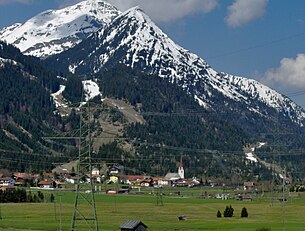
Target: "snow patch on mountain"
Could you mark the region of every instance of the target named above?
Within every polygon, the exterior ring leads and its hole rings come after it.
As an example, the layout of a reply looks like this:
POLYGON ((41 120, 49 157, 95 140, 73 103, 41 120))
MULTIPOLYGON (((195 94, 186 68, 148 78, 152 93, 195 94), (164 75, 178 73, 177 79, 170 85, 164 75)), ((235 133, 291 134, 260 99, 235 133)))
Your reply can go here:
POLYGON ((91 99, 92 99, 97 96, 102 96, 102 93, 101 95, 100 90, 98 84, 92 80, 84 80, 86 81, 82 81, 85 95, 85 100, 86 102, 90 100, 91 99))
MULTIPOLYGON (((67 116, 69 115, 71 111, 70 104, 71 104, 68 100, 63 97, 63 92, 65 91, 66 87, 65 85, 60 85, 60 89, 56 92, 50 95, 52 97, 56 107, 56 111, 53 113, 58 113, 62 116, 67 116)), ((80 108, 84 105, 90 100, 99 95, 102 96, 98 85, 95 81, 91 80, 84 80, 86 81, 82 81, 84 91, 85 101, 80 103, 80 108)))
POLYGON ((255 152, 256 149, 259 149, 263 147, 266 143, 262 142, 260 142, 255 145, 257 146, 252 147, 249 152, 245 152, 246 158, 247 159, 251 162, 252 162, 256 163, 260 161, 260 159, 256 156, 254 152, 255 152))
POLYGON ((69 67, 68 68, 70 73, 75 74, 75 70, 77 66, 73 65, 69 65, 69 67))
POLYGON ((5 66, 5 62, 6 64, 7 60, 0 57, 0 68, 4 68, 5 66))
POLYGON ((205 108, 209 108, 208 107, 207 103, 202 100, 196 95, 195 94, 194 98, 196 102, 198 102, 199 105, 205 108))
POLYGON ((51 97, 52 97, 55 104, 56 108, 63 107, 61 108, 66 108, 68 107, 68 103, 66 101, 62 100, 62 94, 64 91, 66 87, 67 86, 61 85, 60 84, 60 89, 56 92, 52 94, 51 93, 51 97))
POLYGON ((33 55, 39 57, 44 57, 59 53, 72 47, 79 43, 91 33, 96 31, 108 23, 120 13, 115 7, 101 0, 86 0, 74 5, 58 10, 49 10, 41 13, 22 24, 15 24, 0 31, 0 40, 3 40, 16 46, 26 55, 33 55))
POLYGON ((5 59, 0 57, 0 68, 4 68, 6 65, 6 64, 18 66, 21 66, 21 64, 13 60, 9 59, 5 59))
POLYGON ((257 158, 254 156, 252 152, 248 153, 245 153, 246 157, 246 159, 250 160, 252 162, 256 162, 254 163, 258 162, 257 158))
POLYGON ((55 102, 56 111, 55 109, 54 114, 58 114, 63 117, 69 116, 71 112, 70 104, 71 104, 68 100, 63 97, 63 93, 65 90, 66 86, 64 85, 60 85, 60 89, 56 92, 50 95, 53 99, 54 104, 55 102))

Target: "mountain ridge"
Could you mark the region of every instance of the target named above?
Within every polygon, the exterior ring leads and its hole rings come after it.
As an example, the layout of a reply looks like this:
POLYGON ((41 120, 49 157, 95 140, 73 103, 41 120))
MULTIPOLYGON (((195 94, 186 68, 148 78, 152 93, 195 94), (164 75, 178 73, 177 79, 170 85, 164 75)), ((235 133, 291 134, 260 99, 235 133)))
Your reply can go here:
POLYGON ((228 74, 223 72, 218 72, 208 65, 205 60, 178 45, 159 29, 143 11, 138 7, 134 7, 117 16, 113 21, 90 36, 78 46, 57 56, 50 57, 49 61, 54 62, 56 66, 63 65, 65 70, 77 74, 95 74, 118 63, 122 63, 131 68, 140 70, 148 74, 156 74, 162 78, 167 78, 169 82, 177 84, 193 96, 196 101, 202 106, 206 108, 213 108, 215 101, 214 96, 215 92, 219 92, 226 98, 238 101, 246 106, 248 110, 259 114, 266 115, 256 103, 257 100, 269 107, 274 109, 286 116, 299 125, 304 127, 305 114, 304 110, 287 97, 264 85, 255 80, 245 78, 228 74))
POLYGON ((24 23, 16 23, 9 27, 3 28, 0 32, 0 39, 16 46, 26 55, 33 55, 39 57, 47 57, 47 56, 59 53, 74 46, 80 42, 91 33, 99 29, 111 21, 116 15, 120 13, 115 7, 103 1, 86 0, 72 6, 57 10, 47 10, 35 16, 24 23))

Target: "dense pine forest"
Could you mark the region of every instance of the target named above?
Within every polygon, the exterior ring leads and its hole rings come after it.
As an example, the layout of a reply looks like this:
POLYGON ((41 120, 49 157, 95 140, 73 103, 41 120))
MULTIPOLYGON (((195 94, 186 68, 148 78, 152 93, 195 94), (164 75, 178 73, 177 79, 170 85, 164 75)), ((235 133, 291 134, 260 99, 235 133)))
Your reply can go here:
POLYGON ((1 164, 0 168, 6 168, 12 170, 24 171, 29 169, 39 171, 53 168, 52 162, 63 158, 55 157, 61 155, 60 153, 65 150, 62 144, 47 143, 42 137, 52 136, 64 131, 65 124, 69 124, 69 118, 64 119, 54 113, 55 105, 50 95, 58 90, 61 80, 57 77, 55 73, 48 70, 42 65, 39 59, 22 55, 19 50, 12 46, 4 43, 0 43, 0 55, 2 63, 0 70, 0 124, 1 128, 0 135, 0 148, 3 150, 0 152, 1 164))

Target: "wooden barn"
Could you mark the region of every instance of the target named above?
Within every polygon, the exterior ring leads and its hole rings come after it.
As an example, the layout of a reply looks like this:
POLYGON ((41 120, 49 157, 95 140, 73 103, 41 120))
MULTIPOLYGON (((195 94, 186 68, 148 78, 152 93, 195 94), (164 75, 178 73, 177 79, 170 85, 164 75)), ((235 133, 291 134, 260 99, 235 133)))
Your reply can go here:
POLYGON ((138 220, 128 220, 124 222, 120 227, 121 231, 145 231, 147 230, 147 226, 142 222, 138 220))

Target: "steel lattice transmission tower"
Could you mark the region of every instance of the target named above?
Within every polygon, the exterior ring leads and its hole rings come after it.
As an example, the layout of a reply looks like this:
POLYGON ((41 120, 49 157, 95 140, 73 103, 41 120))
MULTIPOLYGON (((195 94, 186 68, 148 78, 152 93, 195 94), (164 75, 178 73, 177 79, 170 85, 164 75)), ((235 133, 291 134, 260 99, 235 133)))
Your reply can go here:
POLYGON ((77 169, 77 179, 75 199, 73 215, 71 225, 71 231, 83 230, 90 231, 99 231, 95 204, 94 191, 92 179, 92 160, 91 156, 92 152, 92 136, 90 128, 91 114, 89 101, 86 107, 82 106, 80 110, 80 120, 79 143, 79 155, 78 159, 79 161, 77 169), (88 183, 86 181, 88 174, 90 179, 88 183))
POLYGON ((157 202, 157 206, 163 206, 163 196, 162 189, 158 184, 158 188, 156 196, 157 202))

